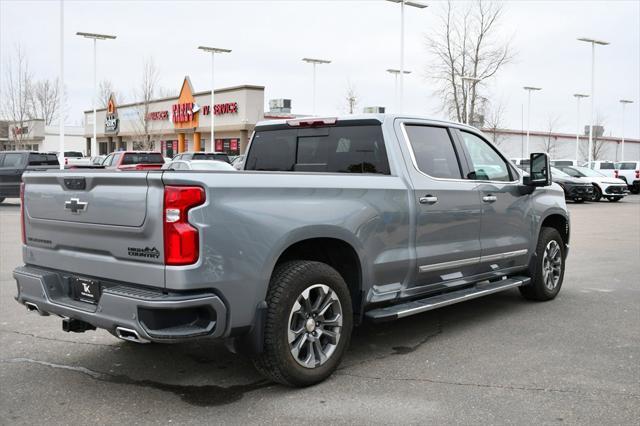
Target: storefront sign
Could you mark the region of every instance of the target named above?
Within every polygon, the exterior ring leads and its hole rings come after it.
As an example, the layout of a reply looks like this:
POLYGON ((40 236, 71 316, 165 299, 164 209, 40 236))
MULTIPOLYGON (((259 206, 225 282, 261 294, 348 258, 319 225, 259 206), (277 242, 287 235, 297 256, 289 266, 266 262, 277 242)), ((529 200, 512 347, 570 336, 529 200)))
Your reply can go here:
POLYGON ((155 111, 147 114, 147 120, 156 120, 154 121, 168 120, 169 116, 169 115, 168 111, 155 111))
MULTIPOLYGON (((238 106, 237 102, 228 102, 230 103, 215 104, 214 109, 214 114, 217 115, 232 114, 238 112, 238 106)), ((202 115, 209 115, 211 109, 209 105, 202 106, 202 115)))
POLYGON ((198 127, 199 119, 198 121, 199 116, 198 112, 200 108, 195 102, 192 86, 189 77, 185 77, 179 94, 178 103, 172 105, 171 114, 171 120, 173 121, 175 129, 192 129, 198 127))
POLYGON ((28 126, 24 125, 26 126, 18 127, 19 126, 12 127, 12 133, 14 137, 20 135, 25 135, 29 133, 29 129, 28 126))
POLYGON ((175 123, 185 123, 192 122, 194 118, 194 103, 188 102, 189 103, 174 104, 172 107, 172 121, 175 123))
POLYGON ((105 133, 112 134, 117 134, 119 129, 119 122, 115 100, 113 94, 112 94, 109 99, 107 106, 106 114, 105 119, 105 133))

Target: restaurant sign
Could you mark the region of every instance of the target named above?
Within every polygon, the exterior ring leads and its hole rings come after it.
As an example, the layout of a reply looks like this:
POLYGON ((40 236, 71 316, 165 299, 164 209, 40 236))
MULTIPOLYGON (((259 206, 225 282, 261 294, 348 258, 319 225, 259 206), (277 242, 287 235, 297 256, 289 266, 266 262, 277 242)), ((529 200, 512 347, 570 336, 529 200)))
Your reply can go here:
POLYGON ((112 134, 117 134, 119 129, 119 122, 115 100, 113 94, 111 94, 108 101, 105 119, 105 133, 112 134))

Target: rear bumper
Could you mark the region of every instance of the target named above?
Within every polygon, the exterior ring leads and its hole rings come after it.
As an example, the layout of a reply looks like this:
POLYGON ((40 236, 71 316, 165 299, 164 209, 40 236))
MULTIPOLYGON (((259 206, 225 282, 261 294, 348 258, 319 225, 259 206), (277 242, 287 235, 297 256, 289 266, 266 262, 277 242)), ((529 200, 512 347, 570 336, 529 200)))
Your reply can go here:
POLYGON ((38 311, 42 315, 54 314, 63 317, 84 321, 98 328, 103 328, 117 336, 119 328, 136 332, 142 341, 151 341, 168 343, 203 337, 220 338, 225 332, 227 317, 227 309, 222 299, 212 292, 195 292, 166 294, 161 291, 137 286, 120 284, 105 286, 97 304, 86 303, 71 298, 71 275, 52 270, 29 266, 15 268, 13 275, 16 280, 18 292, 16 298, 18 302, 38 311))

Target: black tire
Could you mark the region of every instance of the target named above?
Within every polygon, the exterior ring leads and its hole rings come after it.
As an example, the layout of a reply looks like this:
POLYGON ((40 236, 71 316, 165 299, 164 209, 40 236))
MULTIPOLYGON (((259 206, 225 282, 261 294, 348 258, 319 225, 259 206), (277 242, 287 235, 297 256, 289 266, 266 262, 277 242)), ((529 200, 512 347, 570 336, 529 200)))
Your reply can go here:
MULTIPOLYGON (((277 266, 272 276, 267 296, 267 310, 264 333, 264 343, 263 352, 255 356, 253 360, 256 368, 262 375, 280 384, 296 387, 302 387, 316 384, 326 379, 333 373, 340 363, 345 351, 349 344, 353 325, 353 316, 350 292, 343 278, 335 269, 324 263, 311 261, 290 261, 277 266), (339 337, 333 351, 324 362, 308 368, 300 364, 293 356, 288 337, 293 308, 296 302, 305 290, 318 284, 322 284, 329 287, 338 299, 342 314, 342 326, 332 331, 339 331, 339 337)), ((310 334, 303 330, 302 334, 310 334)))
POLYGON ((530 300, 545 301, 554 299, 560 290, 563 282, 565 267, 565 245, 558 231, 554 228, 545 227, 541 229, 532 266, 530 269, 531 282, 527 285, 519 288, 523 297, 530 300), (559 268, 558 281, 552 289, 546 286, 543 271, 545 250, 553 240, 559 246, 561 263, 559 268))
POLYGON ((5 199, 5 197, 0 197, 0 203, 2 203, 5 199))
POLYGON ((632 185, 630 188, 630 192, 633 194, 639 194, 640 192, 640 185, 632 185))
POLYGON ((609 196, 608 201, 613 202, 617 202, 621 200, 621 197, 610 197, 609 196))
POLYGON ((598 185, 593 184, 593 193, 592 200, 598 202, 596 201, 600 201, 602 197, 602 192, 598 185))
POLYGON ((583 199, 573 199, 574 203, 584 203, 585 200, 583 199))

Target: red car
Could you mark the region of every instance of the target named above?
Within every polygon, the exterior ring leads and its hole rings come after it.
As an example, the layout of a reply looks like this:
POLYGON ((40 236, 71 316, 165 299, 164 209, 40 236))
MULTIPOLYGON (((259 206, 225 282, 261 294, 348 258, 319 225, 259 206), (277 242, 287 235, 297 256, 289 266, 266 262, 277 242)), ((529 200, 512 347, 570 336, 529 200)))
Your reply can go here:
POLYGON ((102 166, 107 169, 128 170, 151 170, 160 169, 165 163, 161 153, 157 152, 141 151, 120 151, 109 154, 102 163, 102 166))

